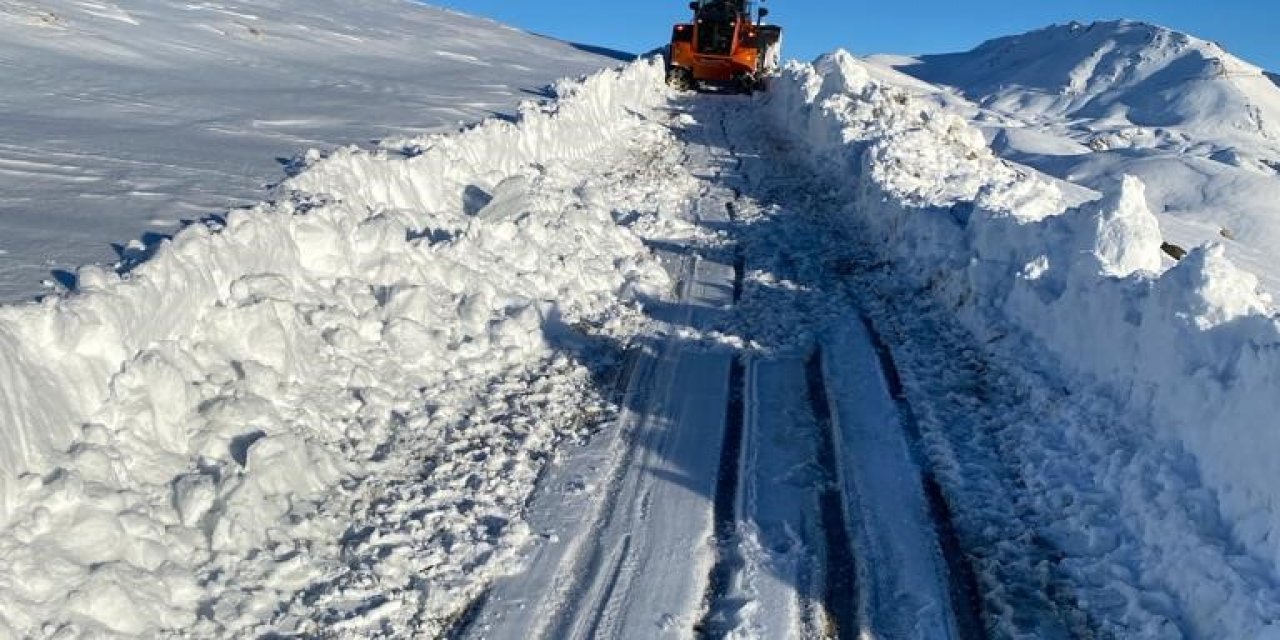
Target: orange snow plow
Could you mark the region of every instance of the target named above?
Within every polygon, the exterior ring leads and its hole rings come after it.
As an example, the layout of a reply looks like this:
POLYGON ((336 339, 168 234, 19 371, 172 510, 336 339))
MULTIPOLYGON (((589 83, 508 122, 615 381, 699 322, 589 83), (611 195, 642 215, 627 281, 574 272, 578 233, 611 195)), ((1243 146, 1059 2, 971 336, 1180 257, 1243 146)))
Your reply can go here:
POLYGON ((781 26, 762 24, 769 11, 761 6, 753 22, 752 0, 696 0, 688 5, 694 12, 694 22, 674 25, 668 60, 667 83, 679 89, 696 89, 706 85, 734 87, 746 93, 763 87, 767 77, 777 70, 780 56, 781 26))

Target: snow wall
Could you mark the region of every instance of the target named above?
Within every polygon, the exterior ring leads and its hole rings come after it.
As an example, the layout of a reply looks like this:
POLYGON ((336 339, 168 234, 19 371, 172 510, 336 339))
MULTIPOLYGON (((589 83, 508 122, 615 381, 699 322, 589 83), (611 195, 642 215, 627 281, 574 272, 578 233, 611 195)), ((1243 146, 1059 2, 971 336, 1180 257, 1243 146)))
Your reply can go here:
POLYGON ((772 85, 766 104, 778 126, 802 146, 814 165, 844 184, 859 228, 909 275, 956 306, 972 331, 992 340, 1010 329, 1041 344, 1071 370, 1103 384, 1117 399, 1175 438, 1198 460, 1205 483, 1218 493, 1220 510, 1246 548, 1277 566, 1280 559, 1280 434, 1280 326, 1268 296, 1258 291, 1257 278, 1230 263, 1219 246, 1198 247, 1177 264, 1164 271, 1159 221, 1146 206, 1143 183, 1127 176, 1099 200, 1069 210, 1055 180, 997 158, 975 127, 902 89, 875 81, 866 67, 847 53, 837 52, 810 65, 792 63, 772 85))
MULTIPOLYGON (((265 427, 257 420, 216 419, 208 414, 215 401, 200 390, 210 370, 245 376, 257 371, 285 385, 334 374, 329 363, 343 358, 343 344, 360 338, 381 342, 408 355, 413 376, 460 375, 470 365, 490 369, 544 354, 540 324, 547 300, 558 300, 566 317, 613 302, 627 286, 665 285, 665 277, 636 236, 618 228, 607 215, 575 210, 562 202, 519 202, 527 177, 513 178, 518 169, 556 158, 588 156, 618 142, 633 114, 666 100, 660 62, 641 62, 556 87, 562 98, 547 106, 525 104, 516 122, 492 120, 458 135, 423 138, 410 153, 343 150, 323 159, 312 153, 308 167, 286 186, 287 200, 229 213, 223 221, 190 225, 125 276, 99 266, 79 269, 77 291, 31 304, 0 308, 0 527, 8 523, 17 504, 30 504, 83 449, 72 443, 112 441, 130 453, 106 465, 113 484, 148 483, 163 486, 201 457, 230 461, 229 442, 265 427), (321 343, 301 328, 334 320, 321 343), (465 342, 461 359, 445 350, 465 342), (519 216, 532 209, 544 217, 519 216)), ((296 471, 304 478, 326 464, 314 460, 296 471)), ((305 429, 337 428, 320 420, 305 429)))

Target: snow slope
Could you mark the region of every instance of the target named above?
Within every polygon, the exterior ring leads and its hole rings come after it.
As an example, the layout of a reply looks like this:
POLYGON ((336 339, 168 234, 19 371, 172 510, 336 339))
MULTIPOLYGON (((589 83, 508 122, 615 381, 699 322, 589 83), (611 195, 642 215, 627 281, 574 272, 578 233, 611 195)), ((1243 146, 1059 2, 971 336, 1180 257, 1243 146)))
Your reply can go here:
POLYGON ((1001 155, 1067 180, 1102 191, 1117 175, 1130 174, 1144 179, 1147 203, 1160 216, 1170 240, 1186 248, 1210 241, 1224 242, 1230 255, 1259 274, 1271 291, 1280 286, 1270 257, 1280 242, 1280 220, 1272 204, 1280 198, 1280 89, 1264 71, 1228 53, 1214 43, 1147 23, 1123 21, 1060 25, 990 41, 969 52, 884 61, 918 78, 953 87, 982 109, 981 123, 1001 155))
POLYGON ((432 130, 444 130, 494 114, 511 114, 518 101, 541 96, 550 82, 616 64, 615 60, 490 22, 402 0, 236 1, 178 3, 159 1, 4 0, 0 2, 0 212, 0 301, 26 300, 41 292, 41 279, 71 284, 70 271, 87 262, 110 264, 125 254, 131 259, 187 221, 264 199, 266 185, 279 181, 289 160, 309 147, 328 147, 432 130))

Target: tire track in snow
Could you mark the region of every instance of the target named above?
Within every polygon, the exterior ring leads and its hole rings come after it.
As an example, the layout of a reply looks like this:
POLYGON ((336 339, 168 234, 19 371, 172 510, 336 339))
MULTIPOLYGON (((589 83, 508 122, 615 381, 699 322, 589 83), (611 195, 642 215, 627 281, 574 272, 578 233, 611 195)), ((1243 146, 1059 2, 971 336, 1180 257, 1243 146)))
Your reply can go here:
POLYGON ((741 514, 738 508, 744 431, 745 399, 745 366, 741 358, 735 358, 731 363, 729 377, 729 394, 714 505, 714 512, 717 559, 710 572, 705 600, 705 612, 695 631, 701 637, 721 637, 723 623, 716 619, 725 614, 725 600, 730 592, 732 579, 744 561, 741 555, 739 519, 741 514))
MULTIPOLYGON (((777 466, 787 454, 764 446, 752 451, 751 461, 731 445, 743 441, 732 420, 728 422, 716 507, 718 561, 710 576, 707 610, 698 632, 711 637, 762 632, 766 634, 798 633, 839 637, 887 629, 878 624, 885 613, 877 611, 873 625, 871 610, 861 611, 869 596, 884 592, 871 586, 862 593, 859 578, 877 573, 877 567, 858 564, 853 531, 866 531, 867 524, 883 514, 856 510, 866 501, 860 501, 842 470, 844 462, 853 460, 842 445, 841 429, 825 377, 822 345, 817 345, 798 367, 804 381, 800 390, 808 402, 795 404, 790 412, 770 412, 771 428, 793 433, 808 433, 814 441, 809 463, 818 469, 818 481, 798 491, 814 501, 806 511, 780 510, 778 505, 748 510, 737 509, 724 497, 728 491, 736 491, 739 505, 744 501, 739 476, 759 473, 746 465, 777 466), (814 559, 819 583, 810 594, 799 594, 804 582, 795 550, 780 555, 774 550, 759 551, 749 545, 748 535, 767 536, 760 528, 778 516, 791 527, 803 528, 806 517, 815 523, 814 535, 798 553, 814 559), (809 607, 794 602, 807 596, 815 599, 819 612, 815 620, 804 613, 809 607), (760 610, 746 620, 737 612, 751 605, 760 610), (852 518, 862 519, 863 528, 858 528, 852 518)), ((718 118, 720 132, 739 173, 747 163, 728 129, 731 117, 750 118, 751 113, 722 106, 705 108, 718 118)), ((777 387, 754 391, 776 399, 787 394, 776 375, 759 379, 777 387)), ((746 257, 739 240, 735 262, 740 279, 745 276, 746 257)), ((763 312, 782 320, 792 316, 776 302, 763 312)), ((784 272, 793 271, 798 256, 778 256, 784 272)), ((906 624, 897 608, 884 607, 897 626, 906 624)), ((892 402, 886 395, 882 400, 866 399, 879 407, 892 402)), ((878 485, 886 491, 900 488, 892 481, 878 485)), ((744 282, 735 281, 735 295, 740 298, 744 282)), ((733 180, 746 185, 750 182, 740 172, 733 180)), ((879 571, 892 571, 914 565, 910 562, 879 571)), ((729 207, 730 217, 739 223, 736 208, 729 207)), ((743 190, 734 186, 735 198, 744 198, 743 190)), ((921 578, 919 566, 908 580, 921 578)), ((911 540, 929 540, 923 533, 911 540)), ((730 401, 730 412, 741 404, 730 401)), ((778 168, 765 166, 770 176, 778 168)), ((883 427, 893 430, 902 426, 887 424, 883 427)), ((776 276, 787 279, 792 274, 780 273, 776 276)), ((739 225, 734 235, 747 229, 739 225)), ((734 391, 742 384, 734 379, 734 391)))
MULTIPOLYGON (((717 503, 717 520, 721 521, 717 563, 712 572, 704 616, 696 631, 701 637, 812 638, 827 636, 822 601, 822 527, 818 497, 822 483, 821 473, 812 472, 817 448, 817 424, 805 402, 803 361, 790 356, 743 355, 741 375, 734 371, 730 412, 742 412, 742 421, 729 421, 717 503)), ((731 221, 726 230, 733 242, 735 303, 743 298, 749 268, 743 235, 756 204, 746 190, 749 180, 743 171, 756 157, 751 140, 738 140, 729 125, 750 113, 736 107, 738 100, 723 98, 689 105, 719 146, 727 151, 728 170, 719 174, 721 186, 734 194, 726 206, 731 221)), ((735 304, 735 317, 742 313, 735 304)))
POLYGON ((825 482, 819 493, 820 515, 824 537, 823 600, 824 613, 838 638, 842 631, 851 635, 861 626, 856 605, 858 601, 858 566, 849 532, 850 515, 845 508, 846 500, 841 490, 843 484, 839 458, 839 434, 833 419, 822 362, 823 349, 819 346, 813 350, 805 364, 806 382, 810 405, 818 425, 819 443, 817 461, 823 472, 825 482))
MULTIPOLYGON (((777 323, 791 317, 821 336, 804 365, 810 409, 819 424, 817 462, 831 483, 818 489, 823 540, 823 599, 829 623, 840 638, 869 633, 886 637, 984 638, 980 610, 975 604, 975 579, 967 566, 948 509, 926 460, 915 453, 920 438, 891 358, 866 335, 860 336, 839 330, 839 325, 862 316, 855 300, 839 284, 842 274, 827 252, 835 249, 834 256, 848 254, 829 242, 823 219, 825 189, 803 175, 777 193, 752 188, 777 213, 763 216, 753 239, 765 283, 795 282, 812 318, 803 318, 779 308, 760 310, 777 323), (829 360, 840 361, 834 382, 829 380, 829 360), (828 344, 834 325, 841 338, 828 344), (883 386, 872 383, 877 377, 884 380, 883 386)), ((735 132, 760 141, 760 161, 752 163, 754 185, 789 176, 784 154, 769 152, 756 129, 735 132)), ((806 329, 796 325, 791 333, 802 336, 806 329)), ((785 343, 789 338, 784 333, 773 335, 785 343)))
MULTIPOLYGON (((740 496, 745 414, 745 365, 743 355, 732 359, 729 374, 729 389, 723 440, 713 508, 715 524, 716 561, 710 572, 704 605, 705 611, 694 631, 699 637, 718 637, 723 634, 724 601, 732 588, 731 583, 735 573, 745 563, 740 551, 740 496)), ((735 307, 740 300, 743 290, 745 259, 739 246, 734 246, 732 301, 735 307)), ((729 222, 736 222, 738 210, 733 200, 724 203, 729 222)), ((735 190, 734 197, 740 196, 735 190)))
POLYGON ((860 313, 859 318, 865 329, 875 351, 890 395, 897 404, 902 426, 908 438, 908 444, 920 474, 922 486, 931 518, 935 526, 939 544, 946 567, 949 591, 958 634, 966 640, 975 640, 986 637, 982 622, 983 618, 981 594, 976 575, 969 559, 965 556, 953 518, 951 508, 931 466, 921 453, 922 437, 918 420, 906 394, 900 371, 889 346, 868 315, 860 313))
POLYGON ((591 626, 585 637, 590 638, 600 637, 599 633, 601 626, 604 622, 606 613, 606 608, 613 596, 622 577, 625 562, 631 549, 632 535, 626 535, 620 543, 615 546, 615 551, 612 555, 611 568, 609 572, 609 578, 599 599, 589 611, 594 611, 591 626))

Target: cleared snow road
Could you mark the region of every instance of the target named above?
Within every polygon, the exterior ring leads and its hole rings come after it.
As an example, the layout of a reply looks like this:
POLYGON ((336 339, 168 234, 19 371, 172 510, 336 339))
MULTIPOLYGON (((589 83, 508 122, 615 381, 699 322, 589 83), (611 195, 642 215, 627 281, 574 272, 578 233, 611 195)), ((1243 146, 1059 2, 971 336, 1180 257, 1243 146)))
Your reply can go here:
MULTIPOLYGON (((701 227, 720 231, 732 241, 726 247, 663 246, 664 260, 679 281, 674 301, 649 304, 649 314, 667 330, 651 344, 633 346, 630 370, 620 389, 623 412, 616 424, 548 471, 530 508, 529 523, 541 535, 517 573, 496 583, 455 628, 454 637, 497 638, 812 637, 969 638, 977 627, 956 621, 951 577, 937 538, 921 476, 876 347, 848 298, 830 301, 821 318, 776 348, 745 348, 741 341, 690 338, 746 326, 737 305, 746 274, 770 269, 756 262, 755 234, 742 234, 762 208, 752 188, 787 177, 787 167, 778 165, 749 100, 703 95, 680 104, 685 167, 706 185, 685 214, 701 227)), ((753 303, 746 311, 756 320, 795 324, 798 311, 779 299, 772 309, 753 303)))

